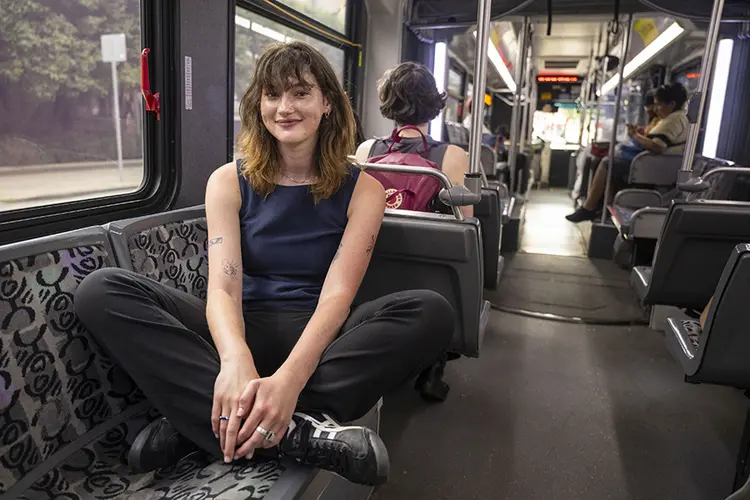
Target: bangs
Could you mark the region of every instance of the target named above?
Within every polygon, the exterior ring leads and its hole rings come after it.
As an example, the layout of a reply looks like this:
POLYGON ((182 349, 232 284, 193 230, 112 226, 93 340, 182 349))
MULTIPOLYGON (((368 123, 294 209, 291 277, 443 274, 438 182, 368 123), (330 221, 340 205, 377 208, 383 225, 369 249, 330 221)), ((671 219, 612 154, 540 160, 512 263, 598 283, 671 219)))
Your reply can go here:
POLYGON ((312 62, 308 54, 298 50, 293 47, 285 46, 268 57, 258 72, 258 83, 262 91, 271 91, 277 93, 284 92, 296 86, 301 86, 308 90, 314 85, 306 75, 312 75, 312 62))

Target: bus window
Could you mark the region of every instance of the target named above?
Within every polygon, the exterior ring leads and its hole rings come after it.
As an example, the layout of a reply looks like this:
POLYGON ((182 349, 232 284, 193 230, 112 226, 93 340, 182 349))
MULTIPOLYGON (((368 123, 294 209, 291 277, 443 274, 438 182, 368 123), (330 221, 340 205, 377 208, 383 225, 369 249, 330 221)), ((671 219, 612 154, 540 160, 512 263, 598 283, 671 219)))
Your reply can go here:
POLYGON ((139 87, 141 36, 139 0, 127 0, 108 4, 106 9, 92 2, 47 2, 45 7, 4 8, 0 38, 4 62, 0 71, 0 212, 133 192, 140 187, 144 177, 142 100, 139 87))
POLYGON ((300 33, 292 28, 270 20, 237 6, 235 18, 235 47, 234 106, 234 134, 235 140, 240 127, 239 106, 240 101, 250 82, 257 62, 266 47, 274 43, 298 40, 309 44, 316 48, 326 57, 333 67, 340 81, 344 83, 345 54, 343 49, 300 33))
POLYGON ((319 22, 325 26, 335 30, 341 33, 345 33, 347 8, 347 0, 281 0, 281 3, 285 4, 319 22))

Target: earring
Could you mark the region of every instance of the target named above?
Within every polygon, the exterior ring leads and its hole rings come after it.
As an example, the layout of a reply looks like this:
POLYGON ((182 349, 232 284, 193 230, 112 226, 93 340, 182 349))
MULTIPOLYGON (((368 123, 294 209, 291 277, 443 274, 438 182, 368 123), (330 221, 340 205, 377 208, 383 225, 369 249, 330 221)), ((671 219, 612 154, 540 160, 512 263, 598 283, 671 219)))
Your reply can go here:
POLYGON ((326 119, 328 119, 330 115, 331 111, 329 110, 324 114, 326 115, 324 115, 326 119))

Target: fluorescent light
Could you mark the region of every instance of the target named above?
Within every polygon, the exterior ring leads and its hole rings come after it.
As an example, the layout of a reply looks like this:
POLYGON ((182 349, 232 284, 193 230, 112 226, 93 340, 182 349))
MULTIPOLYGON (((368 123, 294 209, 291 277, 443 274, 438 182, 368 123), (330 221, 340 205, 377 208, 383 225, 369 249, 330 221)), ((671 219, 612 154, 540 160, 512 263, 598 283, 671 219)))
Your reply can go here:
MULTIPOLYGON (((443 42, 439 42, 435 44, 434 51, 433 72, 438 92, 443 93, 445 90, 446 65, 447 59, 447 45, 443 42)), ((442 141, 443 117, 443 110, 433 119, 430 125, 430 136, 436 141, 442 141)))
POLYGON ((706 124, 702 155, 709 158, 715 158, 717 154, 718 145, 724 106, 725 96, 730 68, 733 48, 733 39, 724 39, 719 42, 717 52, 711 93, 706 124))
POLYGON ((251 25, 251 24, 250 20, 241 16, 237 15, 235 15, 235 24, 243 27, 246 29, 250 29, 251 25))
MULTIPOLYGON (((497 48, 490 39, 488 44, 487 53, 488 57, 503 80, 508 88, 513 92, 515 92, 517 87, 515 82, 507 67, 503 61, 497 48)), ((477 34, 476 30, 472 33, 476 40, 477 34)))
POLYGON ((287 37, 285 35, 265 26, 252 21, 251 30, 255 32, 263 35, 280 42, 285 42, 287 37))
MULTIPOLYGON (((626 79, 660 52, 676 39, 685 30, 675 21, 651 43, 640 52, 629 62, 624 66, 623 77, 626 79)), ((597 94, 600 95, 606 94, 617 86, 619 82, 619 74, 615 74, 610 80, 605 83, 597 94)))

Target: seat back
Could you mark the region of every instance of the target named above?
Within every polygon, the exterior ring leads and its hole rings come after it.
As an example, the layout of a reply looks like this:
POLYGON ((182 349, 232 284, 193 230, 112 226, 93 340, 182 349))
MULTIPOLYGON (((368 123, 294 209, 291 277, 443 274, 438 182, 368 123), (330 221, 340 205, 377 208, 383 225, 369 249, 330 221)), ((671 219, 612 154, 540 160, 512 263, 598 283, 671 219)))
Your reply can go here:
POLYGON ((489 146, 485 144, 482 144, 480 154, 480 162, 486 176, 492 178, 496 177, 496 154, 494 150, 489 146))
POLYGON ((208 279, 207 230, 205 215, 205 209, 202 205, 163 213, 113 222, 107 225, 114 250, 119 266, 133 271, 175 288, 192 294, 204 300, 206 299, 208 279))
POLYGON ((473 357, 477 357, 486 325, 488 309, 482 297, 483 257, 479 222, 473 218, 460 221, 448 215, 397 212, 387 209, 368 270, 354 303, 362 303, 394 292, 415 289, 428 289, 440 293, 451 303, 458 318, 450 351, 473 357))
POLYGON ((750 321, 750 308, 748 308, 748 297, 750 297, 750 244, 739 244, 731 251, 716 288, 697 349, 696 356, 697 365, 695 373, 691 375, 691 381, 728 385, 750 390, 750 337, 747 333, 747 326, 750 321))
POLYGON ((474 206, 474 215, 479 221, 482 235, 483 271, 483 288, 493 290, 497 288, 500 273, 502 269, 500 263, 500 249, 502 229, 502 219, 503 213, 500 187, 496 186, 482 187, 482 198, 478 204, 474 206))
POLYGON ((2 382, 2 434, 4 438, 0 459, 0 491, 12 498, 19 498, 32 484, 51 498, 78 498, 77 493, 99 489, 88 475, 98 471, 115 492, 119 485, 118 471, 127 474, 123 457, 136 432, 146 424, 147 403, 134 382, 108 358, 77 319, 74 309, 73 296, 80 282, 95 270, 115 266, 115 259, 105 230, 99 226, 61 234, 0 246, 0 372, 2 382), (60 461, 73 453, 77 454, 76 467, 61 467, 60 461))
POLYGON ((701 200, 693 203, 677 201, 671 206, 659 238, 653 263, 652 277, 643 300, 645 304, 657 304, 699 309, 704 308, 714 291, 730 252, 738 244, 750 240, 750 204, 726 201, 701 200))
POLYGON ((671 186, 676 184, 677 180, 677 174, 681 166, 683 154, 678 152, 668 152, 661 154, 655 154, 645 151, 635 156, 631 163, 629 174, 629 183, 662 186, 671 186))

